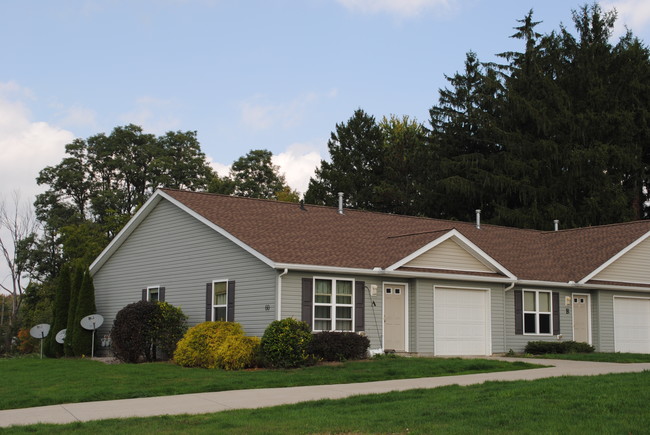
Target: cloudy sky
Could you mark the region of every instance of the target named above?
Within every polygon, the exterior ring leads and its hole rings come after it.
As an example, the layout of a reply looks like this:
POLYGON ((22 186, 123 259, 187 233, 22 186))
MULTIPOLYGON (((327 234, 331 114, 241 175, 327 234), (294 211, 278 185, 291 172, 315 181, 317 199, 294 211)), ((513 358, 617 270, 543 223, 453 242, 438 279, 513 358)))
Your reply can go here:
MULTIPOLYGON (((439 88, 447 86, 443 76, 461 70, 466 52, 473 49, 483 61, 494 60, 494 53, 521 48, 520 42, 509 39, 516 22, 532 8, 543 33, 558 28, 561 22, 571 27, 571 11, 584 2, 568 0, 87 0, 34 0, 0 2, 0 39, 2 43, 0 77, 0 199, 17 190, 28 200, 39 190, 34 180, 40 168, 60 162, 65 143, 131 123, 141 125, 148 133, 162 134, 170 130, 196 130, 204 151, 221 174, 235 160, 252 149, 269 148, 291 186, 303 192, 320 159, 327 158, 326 142, 336 123, 346 121, 358 107, 379 118, 385 115, 408 115, 425 123, 439 88)), ((646 42, 650 42, 650 3, 646 0, 626 0, 602 5, 618 9, 620 25, 625 24, 646 42)))

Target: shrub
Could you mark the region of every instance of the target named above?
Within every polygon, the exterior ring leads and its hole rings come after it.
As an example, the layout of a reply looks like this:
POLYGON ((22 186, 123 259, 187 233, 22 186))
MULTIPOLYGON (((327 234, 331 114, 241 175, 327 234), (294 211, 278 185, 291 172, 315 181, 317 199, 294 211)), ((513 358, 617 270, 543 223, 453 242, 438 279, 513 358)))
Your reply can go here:
POLYGON ((178 343, 173 359, 178 364, 185 367, 191 367, 214 368, 218 366, 217 354, 221 346, 229 336, 243 336, 243 330, 240 324, 235 322, 225 322, 221 321, 213 322, 208 321, 199 324, 189 329, 184 336, 178 343))
POLYGON ((87 330, 80 325, 80 321, 85 317, 97 313, 95 302, 95 292, 92 278, 88 269, 86 269, 80 284, 77 296, 75 316, 75 327, 72 331, 72 349, 75 356, 79 356, 91 354, 92 350, 92 337, 93 331, 87 330))
POLYGON ((181 309, 164 302, 139 301, 128 305, 117 313, 111 333, 113 352, 117 358, 125 362, 136 363, 142 359, 153 362, 156 358, 157 346, 168 356, 172 355, 177 343, 182 337, 187 328, 186 323, 186 317, 181 309))
POLYGON ((257 365, 257 359, 261 340, 257 337, 251 337, 234 335, 226 338, 222 344, 218 349, 216 354, 217 364, 220 368, 227 370, 239 370, 245 368, 253 367, 257 365))
POLYGON ((584 353, 590 353, 595 351, 594 347, 586 343, 582 343, 573 341, 530 341, 525 348, 525 352, 533 355, 550 354, 584 353))
POLYGON ((320 359, 327 361, 340 361, 365 358, 370 344, 369 339, 354 332, 321 332, 313 335, 313 338, 310 344, 309 353, 320 359))
POLYGON ((40 346, 39 340, 31 336, 29 329, 20 329, 17 334, 17 350, 22 354, 30 354, 35 352, 40 351, 39 344, 40 346))
POLYGON ((69 264, 65 263, 61 268, 58 278, 58 290, 55 298, 54 317, 49 337, 49 346, 48 355, 58 358, 64 356, 64 349, 63 344, 58 343, 55 338, 57 333, 62 330, 66 329, 68 316, 71 284, 71 275, 72 271, 69 264))
POLYGON ((267 366, 277 368, 290 368, 304 366, 313 363, 313 357, 309 353, 309 345, 312 339, 310 328, 307 323, 290 318, 286 318, 278 321, 273 321, 267 328, 264 333, 261 342, 261 351, 264 362, 267 366))

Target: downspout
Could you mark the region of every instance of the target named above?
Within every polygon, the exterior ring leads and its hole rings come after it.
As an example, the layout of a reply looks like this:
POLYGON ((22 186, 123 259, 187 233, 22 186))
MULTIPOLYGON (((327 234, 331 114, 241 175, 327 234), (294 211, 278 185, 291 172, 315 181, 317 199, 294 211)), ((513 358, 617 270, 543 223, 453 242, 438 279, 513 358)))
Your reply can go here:
POLYGON ((281 315, 282 289, 282 276, 286 275, 288 272, 288 268, 285 268, 283 272, 278 275, 277 282, 276 306, 276 320, 280 320, 282 319, 281 315))
POLYGON ((508 347, 507 340, 508 335, 506 331, 507 324, 506 319, 506 300, 505 293, 513 289, 517 281, 513 281, 510 285, 505 288, 504 287, 503 308, 503 328, 504 350, 503 348, 505 354, 509 351, 508 347))

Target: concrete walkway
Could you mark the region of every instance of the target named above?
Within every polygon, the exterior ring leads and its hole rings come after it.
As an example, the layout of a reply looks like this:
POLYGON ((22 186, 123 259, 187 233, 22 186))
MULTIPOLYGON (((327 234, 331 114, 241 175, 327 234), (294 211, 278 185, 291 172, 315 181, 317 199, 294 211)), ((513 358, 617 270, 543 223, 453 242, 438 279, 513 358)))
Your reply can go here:
MULTIPOLYGON (((526 359, 527 362, 554 366, 547 368, 453 376, 382 381, 352 384, 341 384, 265 389, 243 390, 130 399, 66 404, 0 411, 0 427, 41 423, 67 423, 114 418, 141 417, 164 415, 212 413, 226 410, 258 408, 323 399, 338 399, 361 394, 370 394, 424 388, 434 388, 453 384, 462 385, 478 384, 488 381, 505 381, 528 380, 569 375, 574 376, 595 375, 612 373, 639 372, 650 369, 650 363, 634 364, 600 363, 558 360, 526 359)), ((522 361, 521 359, 505 358, 497 358, 508 361, 522 361)))

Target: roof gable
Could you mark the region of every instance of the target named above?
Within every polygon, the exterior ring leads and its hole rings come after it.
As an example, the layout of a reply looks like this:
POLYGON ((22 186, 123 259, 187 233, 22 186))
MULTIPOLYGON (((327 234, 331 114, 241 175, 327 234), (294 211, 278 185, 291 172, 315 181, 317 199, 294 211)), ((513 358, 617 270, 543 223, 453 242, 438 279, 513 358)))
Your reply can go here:
POLYGON ((594 271, 581 280, 583 284, 592 280, 614 282, 650 284, 650 268, 648 267, 650 262, 650 231, 628 246, 594 271))

